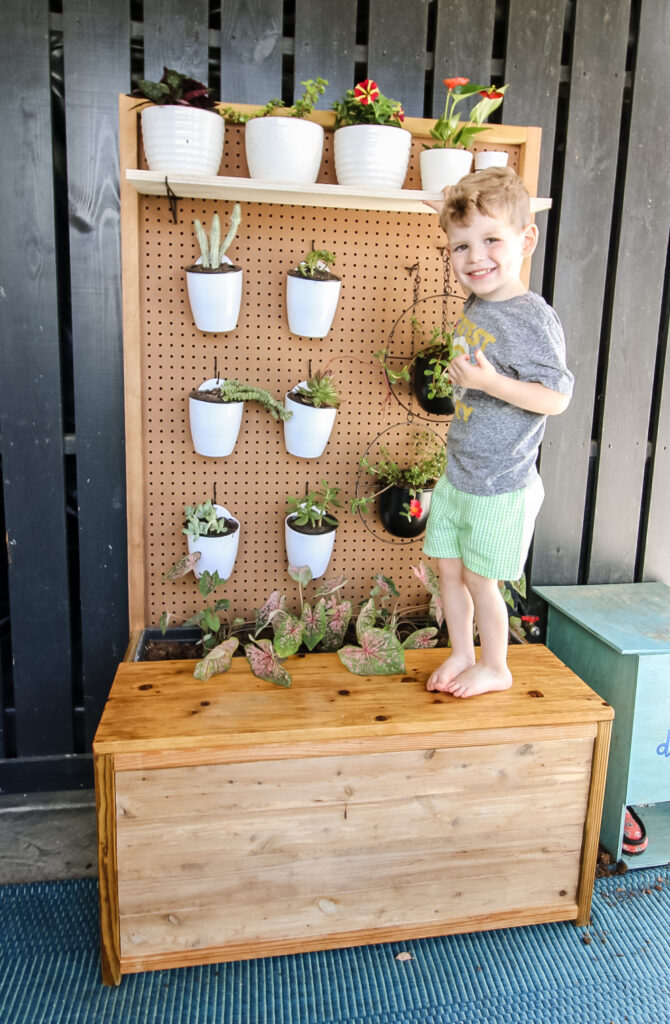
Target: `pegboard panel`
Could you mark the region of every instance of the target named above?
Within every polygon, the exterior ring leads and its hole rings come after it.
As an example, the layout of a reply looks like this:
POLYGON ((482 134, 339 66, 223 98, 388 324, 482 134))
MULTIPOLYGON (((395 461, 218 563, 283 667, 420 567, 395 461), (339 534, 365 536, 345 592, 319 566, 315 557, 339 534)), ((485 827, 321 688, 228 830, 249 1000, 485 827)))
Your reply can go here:
MULTIPOLYGON (((413 337, 407 312, 414 302, 418 271, 419 298, 428 297, 424 319, 454 321, 462 304, 462 297, 444 298, 443 236, 436 216, 243 203, 241 224, 227 255, 243 269, 243 300, 237 329, 224 334, 202 333, 194 326, 187 295, 184 269, 200 255, 191 224, 196 217, 208 225, 217 210, 225 231, 233 202, 179 199, 178 222, 174 224, 166 198, 140 196, 137 201, 139 289, 136 340, 140 358, 129 363, 139 368, 138 421, 129 423, 128 446, 142 445, 141 480, 129 475, 129 504, 142 500, 142 624, 155 626, 166 609, 175 625, 204 605, 193 576, 165 583, 162 575, 187 549, 182 529, 185 507, 215 496, 241 523, 239 551, 233 574, 216 595, 229 597, 232 614, 250 619, 272 590, 279 589, 297 606, 297 586, 288 578, 284 534, 287 495, 301 496, 324 480, 340 488, 339 526, 327 575, 343 572, 348 581, 343 594, 357 605, 368 597, 373 575, 380 571, 394 579, 405 605, 427 604, 426 595, 410 568, 419 564, 423 538, 407 541, 389 537, 373 512, 364 518, 348 510, 360 476, 359 494, 374 491, 373 477, 360 475, 359 460, 364 453, 376 460, 382 443, 394 457, 402 458, 418 430, 432 430, 444 442, 449 421, 413 409, 410 393, 390 394, 382 367, 374 354, 387 346, 391 331, 395 355, 412 356, 413 337), (241 431, 234 452, 225 459, 208 459, 193 452, 188 423, 188 392, 215 375, 215 364, 220 377, 235 378, 266 389, 279 399, 312 371, 332 369, 342 400, 331 438, 321 459, 305 460, 286 454, 282 426, 255 403, 246 403, 241 431), (285 310, 286 275, 313 246, 333 251, 343 288, 331 332, 322 340, 300 338, 290 333, 285 310)), ((247 176, 242 127, 227 125, 221 174, 247 176)), ((334 183, 332 132, 328 132, 319 181, 334 183)), ((415 139, 406 186, 420 188, 418 170, 419 139, 415 139)), ((520 146, 497 146, 510 152, 510 165, 518 168, 520 146)), ((134 202, 125 192, 121 204, 134 202)), ((126 324, 136 322, 126 310, 126 324)))

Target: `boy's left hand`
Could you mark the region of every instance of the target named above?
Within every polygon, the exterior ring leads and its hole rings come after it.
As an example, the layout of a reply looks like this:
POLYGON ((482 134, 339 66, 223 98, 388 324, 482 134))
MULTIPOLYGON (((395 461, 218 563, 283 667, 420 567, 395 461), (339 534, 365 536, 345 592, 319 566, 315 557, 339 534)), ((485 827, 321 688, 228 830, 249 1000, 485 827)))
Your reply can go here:
POLYGON ((492 364, 487 360, 481 349, 476 349, 472 354, 466 353, 456 356, 449 365, 448 375, 453 385, 467 389, 481 390, 487 392, 498 375, 492 364))

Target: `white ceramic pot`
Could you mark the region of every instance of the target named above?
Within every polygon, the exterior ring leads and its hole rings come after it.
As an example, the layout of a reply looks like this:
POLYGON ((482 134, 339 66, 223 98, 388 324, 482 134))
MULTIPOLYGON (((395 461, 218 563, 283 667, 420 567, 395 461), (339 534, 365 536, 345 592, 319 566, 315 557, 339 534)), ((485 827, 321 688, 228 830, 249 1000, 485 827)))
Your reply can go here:
POLYGON ((507 166, 509 153, 501 151, 491 151, 485 150, 474 154, 474 164, 475 170, 481 170, 489 167, 498 166, 507 166))
POLYGON ((431 192, 440 192, 444 187, 454 185, 463 177, 468 174, 472 166, 473 154, 467 150, 448 148, 424 149, 420 154, 420 169, 422 189, 431 192))
POLYGON ((340 279, 321 280, 287 274, 287 286, 286 297, 289 328, 292 333, 303 337, 322 338, 326 336, 332 325, 340 294, 341 284, 340 279))
POLYGON ((312 573, 312 577, 316 579, 324 575, 328 566, 333 551, 336 531, 336 526, 327 533, 319 534, 304 534, 293 529, 287 524, 294 514, 290 514, 285 521, 285 541, 289 565, 298 568, 308 565, 312 573))
MULTIPOLYGON (((334 408, 316 408, 292 399, 290 392, 285 395, 285 408, 293 413, 291 418, 283 422, 285 445, 288 453, 301 458, 317 458, 321 456, 331 435, 337 412, 334 408)), ((307 382, 301 382, 298 387, 304 386, 307 382)))
MULTIPOLYGON (((192 313, 196 327, 202 332, 226 332, 236 329, 241 305, 243 272, 241 268, 226 272, 218 271, 204 272, 186 268, 187 290, 192 313)), ((223 259, 228 265, 233 265, 225 255, 223 259)), ((196 262, 196 266, 201 263, 200 257, 196 262)))
MULTIPOLYGON (((243 416, 244 402, 219 403, 198 400, 189 396, 189 418, 191 434, 194 450, 202 456, 213 458, 225 457, 231 454, 234 449, 239 433, 243 416)), ((224 381, 218 378, 213 378, 200 385, 198 391, 211 390, 222 385, 224 381)))
POLYGON ((236 532, 213 536, 203 536, 195 538, 190 535, 187 536, 188 546, 188 552, 200 551, 201 556, 193 570, 197 579, 206 571, 212 573, 217 572, 222 579, 228 579, 232 572, 235 562, 239 545, 240 533, 239 521, 226 509, 216 503, 214 507, 217 513, 217 518, 226 518, 233 519, 238 525, 236 532))
POLYGON ((321 164, 324 140, 324 128, 315 122, 293 117, 268 116, 251 119, 245 125, 245 147, 250 176, 254 179, 279 183, 311 184, 316 181, 321 164))
POLYGON ((141 113, 142 134, 145 153, 149 169, 153 171, 180 173, 192 175, 217 175, 222 160, 225 124, 223 117, 218 112, 180 105, 161 105, 145 107, 141 113))
POLYGON ((410 132, 402 128, 389 125, 349 125, 337 129, 334 134, 334 152, 337 181, 341 185, 372 189, 401 189, 404 183, 409 162, 412 136, 410 132))

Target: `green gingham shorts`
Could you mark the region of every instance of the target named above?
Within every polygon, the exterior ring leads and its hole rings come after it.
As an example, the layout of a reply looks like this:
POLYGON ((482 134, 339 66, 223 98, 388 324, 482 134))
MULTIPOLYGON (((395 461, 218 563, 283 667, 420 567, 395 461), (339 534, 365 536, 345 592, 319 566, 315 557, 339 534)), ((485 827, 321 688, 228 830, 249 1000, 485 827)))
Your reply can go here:
POLYGON ((423 551, 428 557, 445 558, 460 558, 470 571, 490 579, 514 581, 520 578, 523 572, 534 529, 535 521, 544 497, 544 488, 539 477, 528 486, 517 491, 491 496, 475 495, 459 491, 443 475, 436 485, 432 496, 423 551))

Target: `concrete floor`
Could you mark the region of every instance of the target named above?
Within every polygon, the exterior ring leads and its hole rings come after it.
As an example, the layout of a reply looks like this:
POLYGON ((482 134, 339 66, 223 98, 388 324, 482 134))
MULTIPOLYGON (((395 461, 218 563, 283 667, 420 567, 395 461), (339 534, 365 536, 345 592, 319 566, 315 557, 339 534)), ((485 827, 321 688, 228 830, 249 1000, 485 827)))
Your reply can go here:
POLYGON ((0 884, 9 884, 89 877, 97 875, 97 849, 94 791, 69 791, 57 793, 0 796, 0 884))

